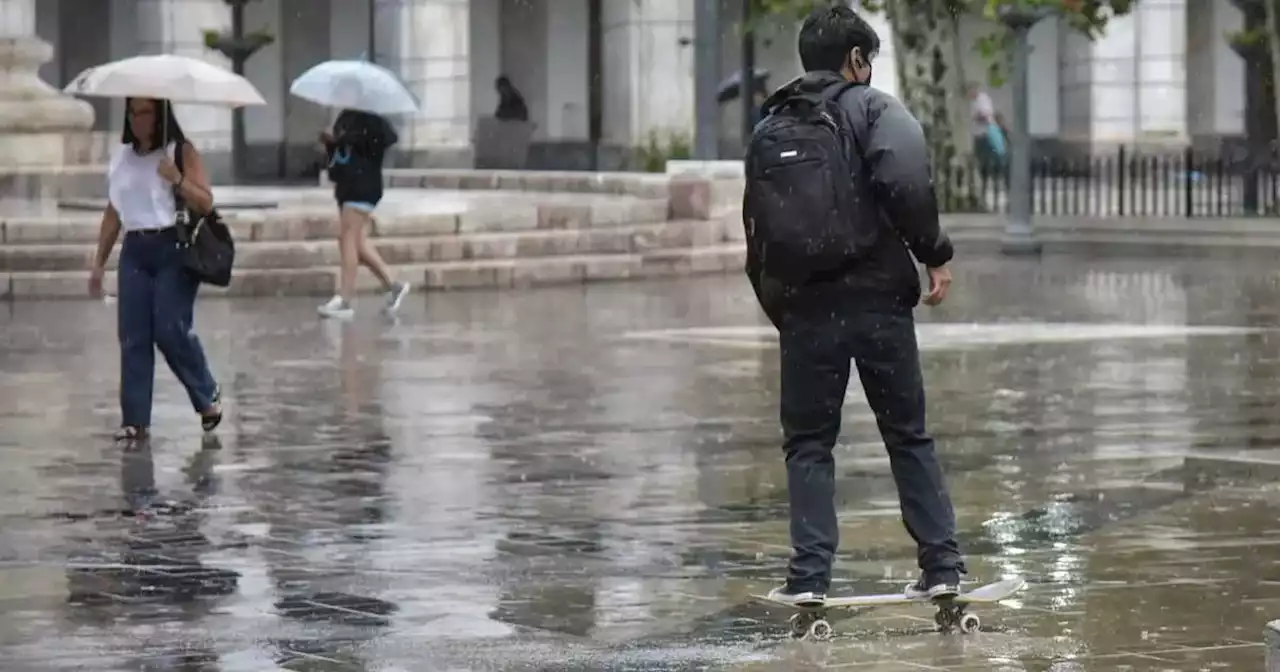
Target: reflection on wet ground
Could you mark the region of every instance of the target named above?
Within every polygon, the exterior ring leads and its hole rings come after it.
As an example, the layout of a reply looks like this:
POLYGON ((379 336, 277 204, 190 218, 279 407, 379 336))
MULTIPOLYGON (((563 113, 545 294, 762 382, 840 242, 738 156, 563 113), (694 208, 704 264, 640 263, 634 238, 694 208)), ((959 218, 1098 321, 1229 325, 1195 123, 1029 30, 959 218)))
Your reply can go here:
MULTIPOLYGON (((841 616, 830 644, 788 641, 782 616, 745 600, 778 580, 788 550, 775 408, 777 361, 745 285, 738 277, 499 294, 465 293, 419 297, 394 324, 368 310, 352 325, 318 323, 309 300, 211 301, 201 305, 200 326, 232 412, 216 440, 204 440, 171 374, 161 371, 154 445, 124 455, 108 440, 116 417, 113 309, 96 303, 15 304, 0 319, 0 442, 8 467, 0 475, 0 657, 14 670, 631 670, 847 668, 861 670, 1260 670, 1262 624, 1280 613, 1280 488, 1232 485, 1206 489, 1183 477, 1183 457, 1276 449, 1280 303, 1270 269, 1208 264, 1021 262, 986 258, 959 269, 951 305, 921 316, 933 427, 943 449, 974 581, 1024 575, 1032 585, 1010 605, 984 608, 985 632, 970 636, 935 634, 929 609, 900 606, 841 616)), ((900 526, 887 463, 860 392, 854 387, 839 455, 842 532, 838 591, 897 591, 914 573, 914 552, 900 526)))

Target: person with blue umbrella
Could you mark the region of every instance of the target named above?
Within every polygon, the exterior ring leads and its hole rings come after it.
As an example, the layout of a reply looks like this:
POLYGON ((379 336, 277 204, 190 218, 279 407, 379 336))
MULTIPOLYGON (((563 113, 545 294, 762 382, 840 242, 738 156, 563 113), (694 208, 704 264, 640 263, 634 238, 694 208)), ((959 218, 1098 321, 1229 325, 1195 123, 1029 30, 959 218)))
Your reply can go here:
POLYGON ((382 165, 388 150, 399 141, 395 130, 383 115, 418 111, 417 101, 390 71, 365 61, 330 61, 313 67, 292 83, 290 92, 301 98, 341 110, 331 130, 321 131, 319 138, 328 160, 328 173, 339 209, 339 237, 341 268, 338 293, 317 310, 327 318, 348 319, 353 317, 356 273, 362 264, 379 279, 386 293, 384 310, 394 314, 410 290, 410 283, 396 280, 375 247, 368 242, 366 230, 372 222, 373 212, 383 196, 382 165))

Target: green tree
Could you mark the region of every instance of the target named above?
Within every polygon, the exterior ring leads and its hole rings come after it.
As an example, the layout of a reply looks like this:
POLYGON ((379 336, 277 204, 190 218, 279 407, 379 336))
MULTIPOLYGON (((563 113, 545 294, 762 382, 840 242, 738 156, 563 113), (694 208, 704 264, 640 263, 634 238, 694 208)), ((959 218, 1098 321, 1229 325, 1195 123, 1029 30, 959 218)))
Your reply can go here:
MULTIPOLYGON (((898 87, 902 100, 922 122, 937 164, 971 166, 972 150, 968 130, 969 115, 965 92, 968 81, 964 68, 966 50, 975 50, 983 56, 986 67, 985 79, 994 85, 1003 83, 1013 41, 1012 33, 996 20, 1004 8, 1054 10, 1070 26, 1093 39, 1101 34, 1110 18, 1129 13, 1137 0, 859 0, 854 7, 868 13, 883 13, 889 21, 895 40, 895 68, 899 77, 898 87), (971 45, 961 44, 960 23, 963 16, 977 16, 991 19, 990 30, 971 45)), ((830 0, 752 0, 753 19, 748 25, 783 19, 798 20, 815 8, 830 5, 830 0)))

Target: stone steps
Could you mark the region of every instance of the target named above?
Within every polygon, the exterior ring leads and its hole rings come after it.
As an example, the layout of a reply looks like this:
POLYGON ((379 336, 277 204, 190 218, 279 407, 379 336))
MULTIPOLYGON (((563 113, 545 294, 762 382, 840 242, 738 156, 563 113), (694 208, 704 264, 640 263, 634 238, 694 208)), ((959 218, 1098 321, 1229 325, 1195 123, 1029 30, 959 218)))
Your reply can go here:
POLYGON ((628 195, 646 198, 667 198, 671 176, 657 173, 558 171, 503 170, 497 169, 384 169, 384 183, 387 187, 460 190, 500 190, 504 191, 628 195))
MULTIPOLYGON (((739 272, 743 262, 743 249, 740 243, 722 243, 712 245, 658 249, 635 253, 548 256, 533 258, 509 258, 451 261, 400 265, 395 269, 399 276, 415 283, 415 291, 478 288, 521 288, 546 285, 677 276, 707 273, 739 272)), ((201 291, 206 296, 330 295, 336 285, 338 269, 334 267, 245 269, 237 273, 231 287, 225 289, 207 288, 201 291)), ((0 299, 78 299, 86 296, 88 277, 87 270, 0 272, 0 299)), ((363 270, 359 276, 359 289, 363 292, 377 291, 376 282, 363 270)), ((110 271, 104 281, 108 292, 115 292, 115 273, 110 271)))
MULTIPOLYGON (((499 201, 489 208, 469 207, 449 211, 395 212, 375 216, 373 236, 400 237, 497 232, 603 229, 667 221, 669 213, 665 200, 623 198, 586 204, 547 203, 531 204, 503 204, 499 201)), ((239 241, 298 240, 332 239, 336 231, 336 217, 332 209, 291 209, 284 210, 249 210, 224 213, 224 218, 239 241)), ((52 216, 32 217, 12 217, 0 220, 0 246, 63 243, 96 244, 101 218, 99 213, 65 211, 52 216)))
MULTIPOLYGON (((371 240, 389 264, 395 265, 505 258, 529 258, 564 255, 640 254, 650 250, 715 245, 725 241, 737 231, 718 220, 677 220, 652 224, 608 227, 596 229, 565 229, 466 234, 430 233, 419 235, 424 229, 406 226, 382 227, 371 240)), ((337 245, 331 234, 321 241, 309 237, 301 240, 240 240, 237 247, 237 268, 242 271, 258 269, 303 269, 313 267, 335 267, 340 263, 337 245)), ((76 271, 86 269, 97 244, 76 242, 0 245, 0 272, 76 271)), ((115 268, 119 252, 118 245, 109 261, 109 268, 115 268)))

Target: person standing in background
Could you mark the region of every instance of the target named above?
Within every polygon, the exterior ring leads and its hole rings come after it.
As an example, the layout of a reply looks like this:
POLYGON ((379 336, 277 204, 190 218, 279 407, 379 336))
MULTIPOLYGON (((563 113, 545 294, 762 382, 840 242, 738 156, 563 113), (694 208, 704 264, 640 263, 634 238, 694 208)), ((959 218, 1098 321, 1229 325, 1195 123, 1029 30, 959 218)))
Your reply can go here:
POLYGON ((973 142, 973 149, 982 175, 987 176, 1003 173, 1007 154, 1007 134, 1001 117, 988 93, 975 83, 970 83, 967 89, 967 95, 970 102, 971 118, 971 134, 973 142))

